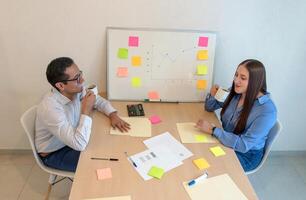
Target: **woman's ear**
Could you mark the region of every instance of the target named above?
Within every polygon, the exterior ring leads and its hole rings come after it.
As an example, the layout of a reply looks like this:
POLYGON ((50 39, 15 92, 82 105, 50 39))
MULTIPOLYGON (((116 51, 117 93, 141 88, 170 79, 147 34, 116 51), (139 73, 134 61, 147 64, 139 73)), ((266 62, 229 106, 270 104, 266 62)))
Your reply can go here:
POLYGON ((63 91, 64 89, 64 84, 61 82, 57 82, 55 85, 55 86, 59 91, 63 91))

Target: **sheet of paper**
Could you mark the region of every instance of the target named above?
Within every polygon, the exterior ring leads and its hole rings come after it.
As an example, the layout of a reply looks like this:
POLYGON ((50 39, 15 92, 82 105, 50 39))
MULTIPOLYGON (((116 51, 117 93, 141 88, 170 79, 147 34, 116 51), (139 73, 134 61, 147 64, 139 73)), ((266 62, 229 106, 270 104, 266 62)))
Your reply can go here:
POLYGON ((196 138, 197 136, 195 135, 204 135, 198 128, 195 127, 196 124, 191 122, 186 122, 188 123, 177 123, 177 129, 182 143, 216 143, 217 141, 217 139, 212 136, 208 135, 205 135, 206 137, 204 140, 200 140, 200 138, 196 138))
POLYGON ((159 147, 163 146, 169 148, 171 152, 173 152, 181 161, 190 157, 194 154, 183 145, 174 138, 169 132, 165 132, 165 133, 159 135, 143 141, 145 145, 149 148, 159 147))
POLYGON ((141 57, 139 56, 132 56, 132 66, 136 66, 135 67, 141 66, 142 61, 141 63, 141 57))
POLYGON ((207 87, 207 80, 197 80, 197 89, 201 90, 205 90, 207 87))
POLYGON ((117 70, 117 76, 120 77, 127 77, 128 75, 128 68, 126 67, 118 67, 117 70))
POLYGON ((193 160, 193 162, 198 168, 199 169, 201 170, 206 169, 210 167, 209 163, 203 158, 201 158, 193 160))
POLYGON ((199 47, 207 47, 208 45, 208 37, 199 37, 198 44, 199 47))
POLYGON ((220 146, 214 146, 216 147, 211 147, 210 150, 216 157, 222 156, 227 154, 225 152, 220 146))
POLYGON ((184 182, 183 185, 185 189, 189 195, 191 199, 192 200, 203 200, 204 196, 206 198, 204 199, 223 200, 247 200, 246 196, 244 195, 233 181, 228 174, 225 174, 221 175, 209 178, 199 183, 192 186, 188 186, 188 182, 184 182))
POLYGON ((124 48, 120 48, 119 47, 118 52, 117 54, 118 58, 123 59, 127 59, 128 57, 128 49, 124 48))
POLYGON ((120 132, 118 128, 116 129, 111 128, 110 133, 110 134, 115 135, 129 135, 135 137, 151 137, 151 124, 148 118, 129 117, 121 117, 123 120, 130 124, 130 130, 126 133, 124 133, 120 132))
POLYGON ((132 47, 138 47, 139 42, 139 38, 136 36, 130 36, 129 39, 129 46, 132 47))
POLYGON ((97 198, 83 199, 86 200, 132 200, 131 197, 132 196, 118 196, 114 197, 107 197, 97 198))
POLYGON ((174 168, 183 164, 177 156, 177 155, 170 151, 167 147, 159 146, 158 147, 154 147, 134 155, 129 157, 136 163, 137 167, 135 167, 131 164, 144 180, 148 180, 154 177, 152 177, 148 175, 149 170, 154 166, 158 166, 160 168, 164 169, 164 173, 174 168))
POLYGON ((133 77, 131 81, 132 88, 133 87, 141 87, 141 78, 137 77, 133 77))
POLYGON ((96 171, 98 180, 102 180, 112 178, 112 175, 111 168, 105 168, 101 169, 97 169, 96 171))

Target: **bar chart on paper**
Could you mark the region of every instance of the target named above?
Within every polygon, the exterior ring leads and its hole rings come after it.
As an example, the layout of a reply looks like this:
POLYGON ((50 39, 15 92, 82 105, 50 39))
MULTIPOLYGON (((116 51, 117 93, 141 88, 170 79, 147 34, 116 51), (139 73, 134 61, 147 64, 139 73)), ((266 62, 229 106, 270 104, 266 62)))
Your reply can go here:
POLYGON ((215 52, 216 34, 212 32, 183 30, 145 29, 111 28, 107 28, 107 91, 109 100, 142 100, 146 99, 169 102, 194 102, 203 101, 211 86, 213 71, 215 52))

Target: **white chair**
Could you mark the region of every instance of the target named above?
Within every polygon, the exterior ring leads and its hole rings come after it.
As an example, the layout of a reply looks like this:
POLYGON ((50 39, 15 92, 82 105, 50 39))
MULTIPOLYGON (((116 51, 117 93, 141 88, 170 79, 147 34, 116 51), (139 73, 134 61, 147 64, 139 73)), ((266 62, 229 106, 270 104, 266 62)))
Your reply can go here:
POLYGON ((74 178, 74 173, 55 169, 45 166, 41 160, 36 150, 35 143, 34 145, 35 129, 35 124, 36 116, 37 106, 33 106, 24 113, 21 117, 21 123, 28 137, 35 159, 39 167, 43 170, 50 174, 48 183, 49 182, 47 194, 45 199, 48 199, 53 185, 54 185, 62 180, 66 178, 68 178, 72 181, 73 176, 74 178), (59 180, 56 180, 57 176, 58 176, 65 177, 59 180))
POLYGON ((277 136, 278 136, 282 129, 282 126, 278 119, 275 124, 269 132, 268 137, 267 137, 264 149, 264 154, 262 159, 259 165, 254 169, 250 171, 244 173, 247 175, 252 174, 256 172, 262 167, 268 156, 271 150, 273 142, 274 142, 277 136))

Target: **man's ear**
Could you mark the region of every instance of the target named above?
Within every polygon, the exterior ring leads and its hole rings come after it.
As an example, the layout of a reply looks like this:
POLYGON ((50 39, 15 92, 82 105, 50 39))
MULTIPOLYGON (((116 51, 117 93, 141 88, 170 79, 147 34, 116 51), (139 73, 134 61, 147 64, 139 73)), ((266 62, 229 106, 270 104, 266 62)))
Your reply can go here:
POLYGON ((64 83, 60 82, 57 82, 55 85, 55 86, 59 91, 63 91, 64 89, 64 83))

